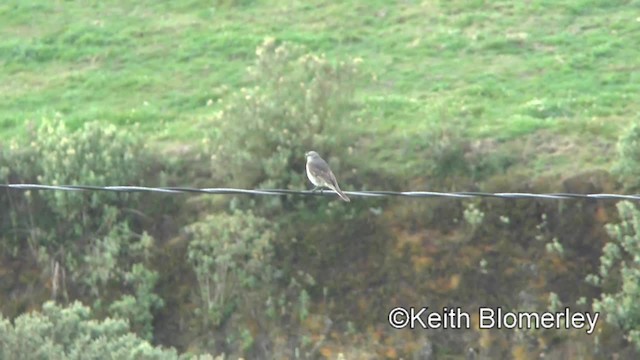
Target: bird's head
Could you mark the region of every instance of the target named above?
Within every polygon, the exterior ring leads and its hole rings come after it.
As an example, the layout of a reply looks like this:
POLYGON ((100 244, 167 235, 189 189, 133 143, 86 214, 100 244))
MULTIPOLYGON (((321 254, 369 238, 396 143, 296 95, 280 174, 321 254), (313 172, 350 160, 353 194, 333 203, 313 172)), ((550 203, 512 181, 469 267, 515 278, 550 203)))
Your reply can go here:
POLYGON ((312 159, 318 157, 319 157, 318 153, 314 151, 309 151, 305 153, 305 158, 306 156, 307 160, 312 159))

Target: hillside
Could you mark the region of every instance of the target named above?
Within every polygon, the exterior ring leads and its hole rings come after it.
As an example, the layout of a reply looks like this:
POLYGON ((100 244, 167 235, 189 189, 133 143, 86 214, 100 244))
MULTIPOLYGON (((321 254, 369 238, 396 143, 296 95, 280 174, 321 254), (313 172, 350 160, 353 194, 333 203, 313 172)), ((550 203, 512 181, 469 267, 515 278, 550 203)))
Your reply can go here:
MULTIPOLYGON (((310 189, 304 174, 304 151, 317 150, 329 161, 344 190, 522 191, 533 192, 630 192, 634 186, 623 178, 638 175, 634 124, 640 123, 640 1, 563 0, 559 1, 285 1, 9 1, 0 3, 0 182, 310 189)), ((471 309, 483 305, 539 311, 561 304, 585 311, 618 290, 626 275, 601 272, 603 247, 617 239, 605 230, 634 212, 612 201, 477 200, 427 199, 356 199, 348 208, 331 197, 286 197, 78 194, 5 191, 0 196, 0 312, 9 320, 29 310, 40 310, 51 297, 63 306, 80 299, 99 320, 108 316, 129 319, 132 331, 155 346, 174 347, 178 353, 206 353, 251 358, 376 358, 465 358, 471 352, 482 358, 562 358, 637 355, 634 321, 620 325, 602 315, 596 337, 577 331, 396 331, 387 324, 387 313, 393 306, 458 306, 471 309), (597 273, 601 280, 586 282, 587 275, 597 273)), ((622 290, 614 302, 624 303, 632 295, 622 290)), ((635 320, 632 310, 620 317, 635 320)))

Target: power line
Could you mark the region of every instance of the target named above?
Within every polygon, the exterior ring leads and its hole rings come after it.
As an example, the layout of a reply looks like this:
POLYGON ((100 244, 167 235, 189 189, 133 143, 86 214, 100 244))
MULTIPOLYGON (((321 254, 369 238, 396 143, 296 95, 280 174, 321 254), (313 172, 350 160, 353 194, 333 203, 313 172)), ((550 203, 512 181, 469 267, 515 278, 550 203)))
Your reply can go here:
MULTIPOLYGON (((78 191, 82 192, 95 191, 126 192, 153 192, 169 194, 197 193, 208 194, 237 194, 278 196, 295 195, 315 196, 320 195, 336 195, 333 191, 328 190, 315 192, 306 190, 268 189, 261 189, 209 188, 167 187, 121 186, 58 185, 24 184, 0 184, 0 188, 16 190, 45 190, 68 191, 78 191)), ((604 194, 545 193, 513 193, 509 192, 501 193, 473 192, 446 192, 412 191, 399 192, 393 191, 345 191, 349 196, 372 197, 388 197, 392 196, 425 198, 427 197, 462 198, 479 198, 526 199, 549 199, 553 200, 582 199, 631 200, 640 201, 640 195, 604 194)))

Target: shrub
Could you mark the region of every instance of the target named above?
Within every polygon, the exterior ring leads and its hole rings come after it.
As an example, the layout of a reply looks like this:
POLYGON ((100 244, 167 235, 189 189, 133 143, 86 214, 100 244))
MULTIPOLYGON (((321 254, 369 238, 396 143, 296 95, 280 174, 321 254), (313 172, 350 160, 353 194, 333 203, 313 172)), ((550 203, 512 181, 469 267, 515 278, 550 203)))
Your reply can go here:
MULTIPOLYGON (((31 144, 34 151, 33 163, 38 170, 37 180, 42 184, 59 185, 63 184, 104 186, 120 184, 131 185, 138 184, 141 178, 144 161, 142 141, 130 132, 118 132, 115 126, 96 122, 85 123, 81 129, 71 132, 66 127, 62 121, 44 121, 37 131, 36 139, 31 144)), ((58 220, 75 224, 69 227, 65 238, 76 238, 86 235, 88 230, 95 229, 112 220, 109 216, 103 216, 113 206, 117 207, 136 195, 94 191, 85 193, 81 192, 52 191, 40 193, 58 220)))
MULTIPOLYGON (((90 185, 101 186, 119 184, 136 184, 140 179, 143 159, 142 142, 133 135, 116 131, 115 127, 94 122, 88 123, 76 131, 69 131, 62 121, 45 120, 37 130, 28 150, 22 157, 24 162, 15 163, 11 171, 16 173, 19 178, 28 181, 35 181, 49 185, 90 185)), ((35 193, 27 192, 26 198, 29 213, 38 213, 39 217, 21 216, 30 220, 26 225, 30 228, 29 243, 33 252, 37 254, 44 265, 56 260, 63 264, 72 271, 81 260, 77 253, 93 240, 107 235, 127 237, 129 232, 120 209, 127 200, 135 199, 134 195, 94 191, 89 192, 43 191, 35 193), (114 229, 122 229, 117 233, 114 229)))
POLYGON ((432 178, 449 181, 460 176, 471 176, 470 166, 465 157, 465 141, 462 135, 461 130, 454 125, 442 125, 434 126, 425 133, 423 144, 426 148, 422 160, 426 169, 426 173, 432 178))
MULTIPOLYGON (((124 209, 137 205, 139 197, 133 194, 93 191, 89 192, 41 191, 24 193, 24 197, 16 196, 8 211, 14 234, 21 234, 13 243, 12 252, 17 255, 19 240, 26 238, 29 249, 38 261, 43 272, 51 278, 54 298, 60 295, 67 297, 66 279, 71 279, 78 297, 93 299, 95 310, 102 310, 102 302, 125 296, 114 305, 113 312, 130 316, 135 329, 149 339, 151 335, 151 310, 163 304, 152 291, 158 275, 142 266, 148 263, 153 240, 148 234, 138 234, 130 228, 131 217, 124 209), (137 301, 128 302, 127 287, 119 287, 122 282, 130 282, 137 301), (135 311, 128 308, 123 304, 135 305, 135 311)), ((71 132, 60 119, 42 121, 28 147, 11 144, 8 164, 0 171, 4 178, 10 176, 21 182, 38 182, 49 185, 135 185, 140 183, 147 157, 142 141, 132 132, 118 132, 114 126, 95 122, 86 123, 79 129, 71 132)))
POLYGON ((134 289, 135 296, 129 295, 124 295, 118 300, 112 303, 109 308, 111 313, 121 318, 125 318, 130 320, 137 333, 146 339, 151 339, 153 334, 153 328, 152 324, 153 318, 152 310, 159 309, 164 306, 163 300, 157 295, 153 291, 158 280, 158 276, 157 272, 147 269, 143 264, 134 264, 130 272, 126 272, 123 276, 127 284, 130 284, 134 289))
POLYGON ((347 138, 344 125, 349 119, 357 61, 330 62, 325 56, 306 53, 300 47, 287 43, 280 43, 270 38, 257 48, 255 64, 249 69, 250 81, 255 85, 241 90, 231 98, 215 116, 216 133, 212 142, 213 165, 216 172, 225 171, 234 185, 240 187, 291 188, 301 188, 305 186, 304 169, 304 155, 306 151, 315 150, 326 156, 331 155, 329 150, 335 149, 342 154, 347 152, 340 149, 355 140, 347 138))
POLYGON ((640 190, 640 124, 635 123, 620 138, 617 145, 618 154, 618 158, 613 170, 621 179, 627 190, 635 192, 640 190))
POLYGON ((91 310, 77 301, 65 308, 47 301, 43 306, 41 313, 36 312, 19 316, 13 323, 6 319, 0 314, 0 358, 8 360, 28 358, 57 359, 178 359, 175 350, 155 347, 146 341, 129 332, 127 320, 107 318, 101 321, 91 319, 91 310))
MULTIPOLYGON (((480 149, 472 153, 470 144, 464 133, 464 126, 453 120, 448 120, 448 114, 438 114, 447 121, 432 121, 422 133, 409 141, 394 138, 385 145, 386 151, 394 152, 397 147, 403 150, 398 154, 390 154, 392 161, 386 160, 381 162, 384 167, 395 167, 408 178, 424 178, 429 179, 428 186, 433 189, 446 189, 459 185, 462 180, 471 178, 475 180, 482 180, 492 173, 496 166, 488 161, 490 154, 486 154, 480 149)), ((377 171, 384 171, 384 168, 377 171)), ((434 107, 434 111, 439 109, 434 107)))
POLYGON ((640 299, 640 211, 631 202, 623 201, 616 204, 621 220, 620 224, 609 224, 606 228, 613 240, 604 246, 598 274, 588 275, 587 280, 592 283, 603 287, 601 298, 593 301, 593 310, 606 313, 606 321, 617 326, 625 332, 627 339, 640 349, 640 307, 637 300, 640 299))
POLYGON ((193 267, 198 281, 203 314, 208 322, 218 325, 224 320, 239 306, 248 306, 242 310, 248 311, 264 305, 266 299, 261 296, 263 290, 267 289, 274 277, 274 269, 272 263, 273 254, 272 243, 275 236, 268 220, 254 216, 251 212, 237 211, 233 214, 221 214, 209 215, 203 220, 190 225, 187 229, 192 236, 188 249, 188 260, 193 267), (252 303, 256 294, 259 304, 252 303))

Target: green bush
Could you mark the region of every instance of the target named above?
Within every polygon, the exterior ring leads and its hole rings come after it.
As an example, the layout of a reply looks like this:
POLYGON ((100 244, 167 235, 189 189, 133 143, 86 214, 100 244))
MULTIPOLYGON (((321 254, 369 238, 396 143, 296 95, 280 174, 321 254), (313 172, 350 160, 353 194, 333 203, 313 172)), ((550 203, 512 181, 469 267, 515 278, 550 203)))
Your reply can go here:
MULTIPOLYGON (((87 122, 82 128, 72 132, 68 130, 63 122, 44 121, 38 129, 35 141, 31 143, 35 157, 32 162, 38 170, 37 180, 42 184, 57 185, 63 184, 104 186, 111 185, 132 185, 139 184, 145 162, 142 141, 132 132, 117 131, 115 126, 98 122, 87 122)), ((74 223, 67 235, 73 238, 86 235, 88 229, 94 229, 104 224, 105 220, 102 215, 109 210, 109 206, 117 206, 123 204, 135 195, 94 191, 86 193, 79 192, 49 191, 41 194, 58 220, 74 223)))
MULTIPOLYGON (((16 155, 24 161, 12 164, 10 170, 19 180, 29 182, 36 180, 40 183, 48 185, 90 185, 101 186, 119 184, 136 185, 142 176, 144 158, 142 141, 129 133, 117 132, 115 126, 92 122, 75 131, 69 131, 62 121, 44 120, 26 150, 15 150, 16 155)), ((81 260, 78 253, 94 240, 108 235, 128 237, 130 233, 123 222, 125 220, 121 210, 127 202, 135 200, 134 195, 95 191, 88 192, 42 191, 37 193, 27 192, 25 197, 29 214, 20 214, 30 229, 28 239, 31 249, 45 265, 57 260, 70 270, 74 270, 81 260), (114 232, 116 228, 124 231, 114 232)), ((21 211, 17 205, 14 211, 21 211)))
POLYGON ((262 292, 270 287, 275 272, 272 264, 274 233, 268 220, 255 216, 250 212, 237 211, 233 214, 221 214, 209 215, 203 220, 190 225, 187 229, 192 236, 188 249, 188 259, 196 274, 202 306, 200 311, 204 312, 205 320, 216 326, 231 315, 237 307, 242 307, 243 312, 265 305, 266 301, 262 292))
POLYGON ((130 272, 126 272, 124 275, 125 282, 134 288, 135 296, 129 295, 124 295, 118 300, 114 302, 110 305, 110 312, 119 317, 129 319, 137 333, 146 339, 152 339, 153 332, 153 328, 152 324, 153 318, 152 310, 161 309, 164 305, 163 300, 153 292, 159 277, 158 273, 148 269, 142 264, 134 264, 130 272))
MULTIPOLYGON (((2 191, 0 194, 0 254, 13 256, 17 256, 20 249, 24 247, 25 242, 25 235, 30 234, 28 219, 27 214, 29 205, 25 200, 25 193, 17 191, 2 191)), ((33 152, 28 146, 20 144, 13 139, 9 144, 5 144, 0 150, 0 182, 5 183, 24 183, 33 182, 37 173, 32 163, 33 152)))
POLYGON ((17 317, 13 323, 0 315, 0 358, 7 360, 28 358, 33 359, 178 359, 175 350, 155 347, 146 341, 129 332, 129 326, 125 320, 108 318, 102 321, 91 320, 91 310, 78 302, 76 302, 65 308, 59 306, 52 302, 48 302, 43 305, 42 313, 35 312, 17 317))
MULTIPOLYGON (((152 311, 163 303, 152 291, 158 278, 156 273, 143 267, 149 264, 153 238, 146 233, 138 234, 130 226, 134 219, 131 215, 137 211, 126 211, 140 205, 140 196, 133 194, 93 191, 88 192, 38 191, 12 194, 7 218, 12 220, 9 225, 14 238, 4 250, 17 257, 23 243, 28 244, 28 249, 37 260, 44 274, 49 277, 53 286, 53 296, 68 298, 67 283, 74 289, 73 294, 79 298, 94 300, 94 310, 107 310, 108 302, 116 300, 111 311, 128 317, 137 331, 146 338, 151 338, 152 311), (132 287, 122 287, 121 283, 131 283, 132 287), (132 295, 136 297, 135 301, 129 301, 132 295), (130 288, 134 294, 128 294, 130 288)), ((69 130, 60 119, 43 121, 36 130, 28 146, 15 143, 9 148, 5 167, 1 165, 0 176, 12 178, 13 182, 37 182, 48 185, 135 185, 141 183, 148 157, 142 141, 134 132, 119 132, 113 125, 91 122, 74 131, 69 130)))
MULTIPOLYGON (((11 208, 12 201, 11 194, 7 191, 0 191, 0 254, 10 254, 15 256, 20 243, 17 234, 13 229, 17 229, 17 221, 16 214, 6 210, 11 208)), ((5 144, 0 143, 0 183, 10 183, 11 181, 10 175, 11 175, 8 150, 4 147, 5 144)))
POLYGON ((470 144, 463 131, 464 126, 453 120, 448 120, 448 114, 444 113, 438 115, 447 120, 434 121, 418 136, 412 139, 393 139, 385 144, 384 152, 390 152, 385 160, 381 161, 381 168, 376 172, 384 172, 386 167, 395 167, 407 178, 424 178, 429 179, 428 184, 431 189, 446 189, 459 184, 462 180, 470 178, 477 180, 481 180, 491 174, 496 166, 489 161, 490 154, 473 154, 470 150, 470 144), (398 147, 402 152, 394 153, 398 147))
POLYGON ((617 145, 618 155, 618 159, 612 171, 620 177, 627 190, 635 192, 640 190, 640 124, 635 123, 620 138, 617 145))
POLYGON ((603 253, 600 259, 599 273, 587 276, 588 281, 603 288, 601 298, 593 301, 593 310, 606 313, 606 321, 619 327, 625 332, 628 340, 634 344, 640 351, 640 304, 638 300, 640 296, 640 211, 631 202, 623 201, 617 204, 618 210, 621 220, 619 224, 607 224, 607 229, 612 239, 603 249, 603 253))
POLYGON ((257 48, 255 64, 248 70, 252 87, 242 89, 225 103, 222 110, 215 115, 214 124, 216 131, 213 138, 211 150, 214 172, 225 172, 235 187, 294 188, 305 188, 304 165, 305 151, 316 150, 328 159, 332 150, 344 155, 346 145, 354 142, 354 138, 347 138, 344 124, 349 121, 353 95, 357 61, 345 61, 333 63, 324 56, 305 53, 300 47, 287 43, 280 43, 270 38, 257 48))
POLYGON ((460 128, 455 125, 434 125, 423 135, 425 139, 421 142, 424 149, 421 167, 426 167, 425 171, 430 178, 440 179, 444 183, 461 176, 471 176, 470 164, 465 157, 465 141, 462 135, 460 128))

